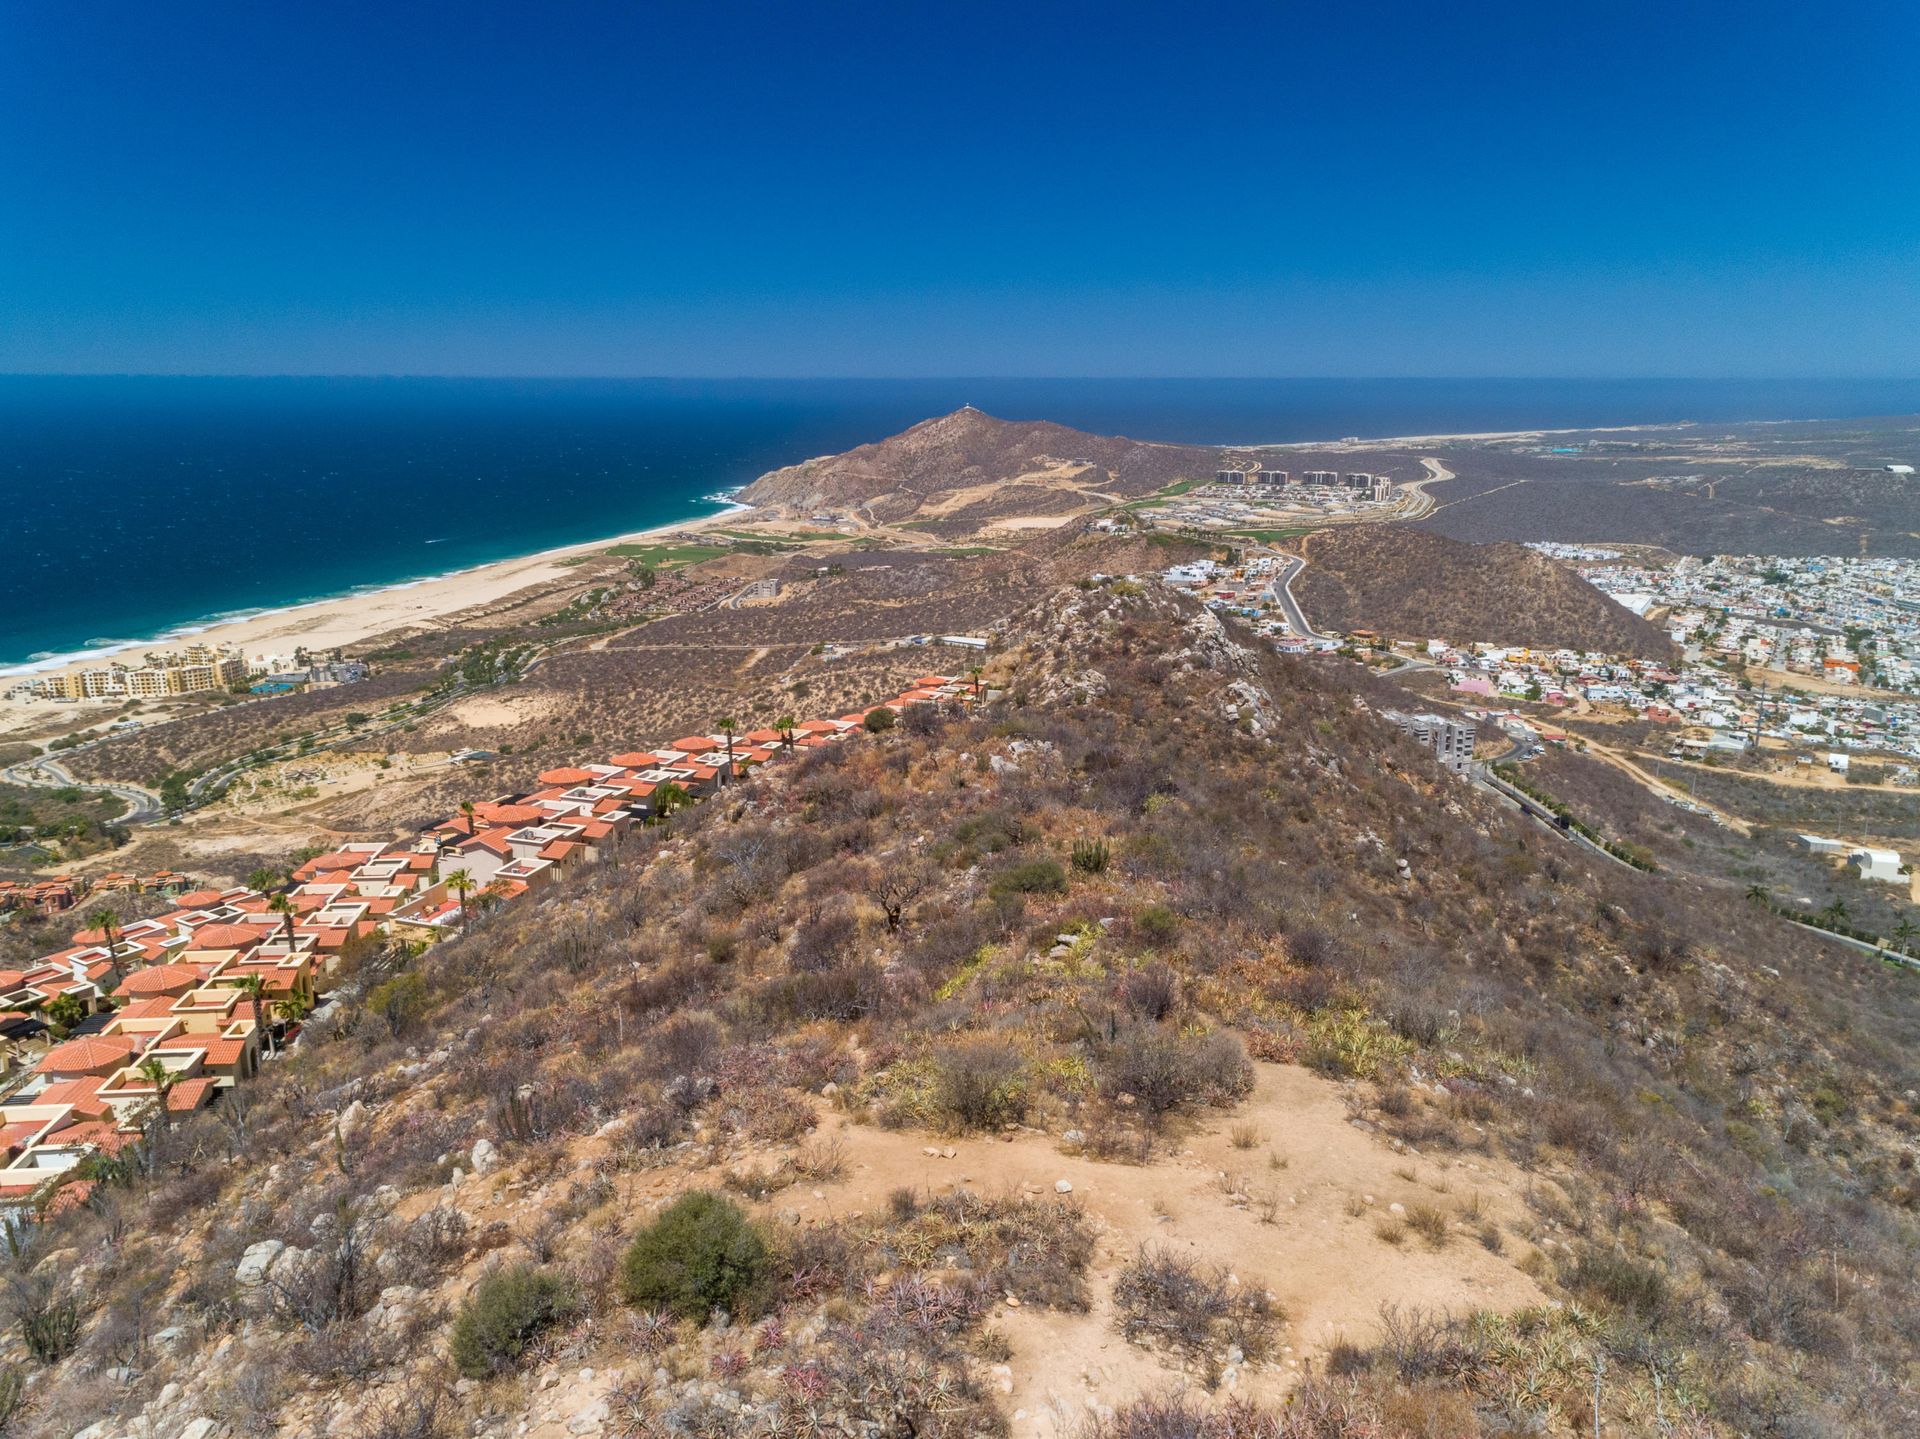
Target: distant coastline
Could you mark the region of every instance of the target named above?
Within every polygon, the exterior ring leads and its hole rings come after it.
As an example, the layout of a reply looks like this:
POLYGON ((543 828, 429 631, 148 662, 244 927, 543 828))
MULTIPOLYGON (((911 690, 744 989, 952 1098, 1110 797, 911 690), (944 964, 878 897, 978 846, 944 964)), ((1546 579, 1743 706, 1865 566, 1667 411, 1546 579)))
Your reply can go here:
POLYGON ((614 541, 579 538, 593 524, 633 534, 695 525, 714 517, 712 493, 808 456, 836 453, 969 402, 1006 419, 1050 419, 1086 431, 1174 443, 1280 447, 1350 434, 1376 446, 1395 436, 1467 436, 1669 424, 1687 416, 1732 422, 1794 414, 1863 415, 1920 411, 1920 382, 1376 381, 471 381, 100 379, 0 376, 0 488, 10 519, 9 565, 0 568, 0 676, 43 673, 242 626, 275 626, 332 606, 438 595, 509 566, 614 541))
POLYGON ((92 667, 115 656, 164 648, 188 640, 213 646, 238 645, 249 650, 270 642, 323 650, 360 643, 406 625, 437 620, 566 575, 566 563, 623 544, 639 543, 676 533, 695 533, 755 510, 721 493, 702 498, 720 507, 711 513, 593 540, 579 542, 391 583, 361 585, 342 593, 183 623, 144 639, 108 641, 96 647, 0 666, 0 681, 92 667))

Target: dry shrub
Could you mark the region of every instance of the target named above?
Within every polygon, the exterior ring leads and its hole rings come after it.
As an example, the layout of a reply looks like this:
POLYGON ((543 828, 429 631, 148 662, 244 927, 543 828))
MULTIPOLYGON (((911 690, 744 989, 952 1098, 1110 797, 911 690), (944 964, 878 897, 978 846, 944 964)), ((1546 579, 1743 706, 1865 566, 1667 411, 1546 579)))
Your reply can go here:
POLYGON ((1031 1095, 1023 1058, 1012 1046, 1000 1041, 981 1039, 948 1046, 935 1053, 934 1099, 940 1115, 961 1130, 994 1129, 1024 1118, 1031 1095))
POLYGON ((1261 1290, 1230 1283, 1228 1272, 1221 1266, 1206 1266, 1162 1246, 1143 1246, 1134 1262, 1123 1269, 1113 1289, 1120 1330, 1133 1343, 1162 1344, 1194 1357, 1219 1357, 1217 1352, 1236 1345, 1247 1359, 1259 1359, 1269 1352, 1280 1317, 1261 1290))
POLYGON ((1140 1025, 1126 1031, 1099 1057, 1098 1069, 1102 1091, 1111 1097, 1130 1095, 1148 1115, 1156 1117, 1200 1104, 1227 1104, 1244 1097, 1252 1089, 1253 1071, 1238 1037, 1222 1029, 1199 1035, 1186 1034, 1165 1025, 1140 1025))

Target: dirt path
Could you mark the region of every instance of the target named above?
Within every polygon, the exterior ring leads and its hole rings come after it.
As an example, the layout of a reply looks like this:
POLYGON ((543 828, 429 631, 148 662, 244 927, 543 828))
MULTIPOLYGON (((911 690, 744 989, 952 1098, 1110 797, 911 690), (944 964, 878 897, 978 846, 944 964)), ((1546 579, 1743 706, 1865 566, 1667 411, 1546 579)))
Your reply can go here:
POLYGON ((1745 837, 1750 837, 1753 828, 1749 822, 1687 794, 1646 770, 1635 761, 1599 742, 1583 736, 1589 753, 1621 770, 1658 796, 1664 798, 1672 797, 1698 806, 1702 810, 1717 817, 1724 825, 1745 837))

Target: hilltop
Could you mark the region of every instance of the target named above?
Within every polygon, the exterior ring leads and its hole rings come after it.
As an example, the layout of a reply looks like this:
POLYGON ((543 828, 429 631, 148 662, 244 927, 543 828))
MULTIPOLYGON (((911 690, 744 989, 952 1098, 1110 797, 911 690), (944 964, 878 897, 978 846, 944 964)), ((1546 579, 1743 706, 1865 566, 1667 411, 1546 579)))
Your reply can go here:
POLYGON ((1224 1436, 1567 1435, 1588 1420, 1598 1356, 1606 1432, 1702 1435, 1906 1435, 1919 1423, 1906 1346, 1920 1325, 1912 1211, 1913 983, 1781 923, 1733 890, 1621 868, 1516 821, 1378 719, 1396 692, 1361 671, 1288 661, 1158 584, 1118 581, 1050 589, 1007 620, 976 712, 916 706, 894 728, 793 755, 420 954, 396 947, 342 966, 337 1004, 231 1102, 151 1128, 136 1158, 87 1164, 88 1202, 58 1205, 8 1262, 6 1363, 31 1376, 22 1436, 186 1434, 584 1438, 630 1434, 1224 1436), (713 1256, 697 1285, 677 1257, 713 1256))
POLYGON ((855 510, 873 522, 912 522, 970 532, 993 520, 1062 517, 1149 494, 1179 480, 1212 476, 1221 452, 1210 448, 1150 443, 1088 434, 1051 422, 1008 422, 969 407, 919 423, 891 438, 767 473, 739 496, 745 504, 785 506, 796 511, 855 510))
POLYGON ((1442 636, 1460 644, 1468 641, 1588 650, 1664 661, 1673 651, 1666 633, 1615 602, 1568 567, 1515 543, 1474 544, 1404 525, 1363 525, 1323 529, 1294 542, 1308 563, 1291 588, 1311 621, 1335 631, 1369 627, 1397 637, 1442 636))

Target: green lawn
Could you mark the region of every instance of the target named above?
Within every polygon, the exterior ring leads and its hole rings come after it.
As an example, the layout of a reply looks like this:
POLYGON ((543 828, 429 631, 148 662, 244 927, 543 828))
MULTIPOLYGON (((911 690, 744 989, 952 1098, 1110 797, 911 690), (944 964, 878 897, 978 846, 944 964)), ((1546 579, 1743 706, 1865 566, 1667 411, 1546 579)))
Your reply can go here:
POLYGON ((1294 528, 1266 529, 1228 530, 1219 533, 1247 539, 1262 543, 1270 543, 1311 533, 1314 527, 1295 527, 1294 528))
POLYGON ((965 557, 969 557, 1000 553, 1000 548, 993 546, 959 546, 936 549, 933 553, 965 557))
POLYGON ((644 564, 658 568, 696 563, 730 553, 727 547, 695 544, 678 545, 662 543, 648 544, 630 544, 613 545, 606 553, 616 557, 640 560, 644 564))
POLYGON ((723 529, 714 529, 711 533, 745 541, 765 541, 779 543, 804 543, 824 541, 844 540, 849 537, 838 532, 801 530, 792 532, 750 531, 723 529))

